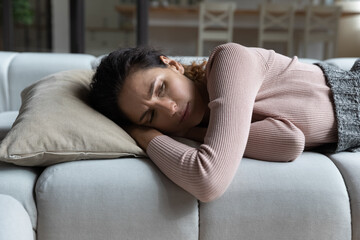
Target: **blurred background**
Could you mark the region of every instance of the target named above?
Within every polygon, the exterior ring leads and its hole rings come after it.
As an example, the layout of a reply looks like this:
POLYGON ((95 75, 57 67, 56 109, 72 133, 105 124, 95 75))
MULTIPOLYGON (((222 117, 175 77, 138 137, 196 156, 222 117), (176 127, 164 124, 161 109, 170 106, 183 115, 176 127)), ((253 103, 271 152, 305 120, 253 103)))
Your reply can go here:
MULTIPOLYGON (((147 44, 160 49, 167 55, 192 56, 197 55, 199 31, 199 6, 202 0, 154 0, 150 1, 138 0, 1 0, 1 28, 0 51, 39 52, 73 52, 86 53, 98 56, 118 48, 135 46, 141 44, 147 44)), ((286 53, 283 43, 272 42, 264 44, 264 48, 271 48, 283 54, 296 55, 301 55, 301 39, 305 24, 305 6, 309 4, 336 5, 342 7, 342 13, 338 21, 339 26, 336 35, 337 47, 331 57, 360 57, 360 0, 343 0, 305 1, 297 0, 293 2, 296 8, 293 38, 293 54, 286 53)), ((259 7, 263 0, 233 0, 236 5, 232 28, 232 41, 251 47, 258 47, 260 12, 259 7)), ((306 57, 321 59, 323 50, 321 41, 309 44, 306 57)), ((205 42, 203 55, 207 55, 213 47, 222 42, 205 42)), ((224 0, 212 1, 210 2, 227 2, 224 0)), ((286 0, 284 4, 292 2, 291 0, 286 0)))

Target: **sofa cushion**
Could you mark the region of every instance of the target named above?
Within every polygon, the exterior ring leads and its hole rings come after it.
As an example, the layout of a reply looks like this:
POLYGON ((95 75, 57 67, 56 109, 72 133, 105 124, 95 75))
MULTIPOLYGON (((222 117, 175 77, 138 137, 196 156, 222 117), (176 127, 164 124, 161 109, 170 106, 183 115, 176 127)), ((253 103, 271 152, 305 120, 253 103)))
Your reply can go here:
POLYGON ((93 74, 93 70, 70 70, 51 75, 25 89, 22 93, 23 102, 18 116, 12 128, 0 146, 0 160, 26 166, 43 166, 66 161, 89 159, 113 158, 127 156, 146 155, 130 136, 116 124, 87 105, 90 82, 93 74))
POLYGON ((353 239, 360 239, 360 152, 353 153, 351 152, 342 152, 334 154, 328 155, 334 162, 340 171, 345 181, 351 202, 351 208, 352 224, 353 228, 352 231, 352 235, 353 239))
POLYGON ((47 168, 40 177, 36 186, 36 194, 39 218, 38 225, 38 239, 62 240, 77 239, 97 239, 116 240, 120 239, 175 240, 198 240, 198 202, 194 197, 166 178, 148 158, 124 158, 120 159, 83 161, 71 162, 53 165, 47 168))
POLYGON ((292 162, 286 163, 267 162, 244 158, 233 181, 223 196, 214 202, 208 203, 200 203, 200 240, 212 240, 223 239, 223 235, 228 239, 264 239, 269 240, 294 239, 351 239, 351 219, 349 198, 344 181, 339 171, 330 159, 320 153, 304 152, 299 158, 292 162))

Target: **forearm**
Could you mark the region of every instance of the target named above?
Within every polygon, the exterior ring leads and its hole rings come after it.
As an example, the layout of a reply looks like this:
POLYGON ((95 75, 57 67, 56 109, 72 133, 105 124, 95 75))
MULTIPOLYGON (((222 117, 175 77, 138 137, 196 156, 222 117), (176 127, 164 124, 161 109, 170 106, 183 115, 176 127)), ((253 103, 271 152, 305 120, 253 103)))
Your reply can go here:
POLYGON ((140 147, 141 147, 145 152, 151 140, 157 136, 163 135, 162 133, 155 129, 146 127, 136 126, 131 126, 126 129, 128 133, 132 136, 140 147))
POLYGON ((259 66, 255 58, 257 54, 251 55, 249 50, 232 45, 218 47, 209 60, 207 71, 207 86, 210 101, 208 105, 211 113, 209 121, 208 130, 204 129, 193 129, 182 135, 177 135, 203 142, 200 146, 193 148, 166 136, 160 136, 151 141, 147 150, 148 155, 164 174, 181 187, 203 202, 211 201, 221 196, 230 184, 236 172, 242 158, 247 142, 250 126, 253 107, 257 93, 262 83, 263 73, 257 70, 259 66), (229 71, 229 66, 234 66, 233 71, 229 71))
POLYGON ((277 161, 286 162, 295 160, 300 154, 303 151, 305 143, 304 133, 288 120, 282 119, 267 118, 265 119, 251 124, 250 132, 246 149, 244 155, 247 157, 269 161, 277 161))

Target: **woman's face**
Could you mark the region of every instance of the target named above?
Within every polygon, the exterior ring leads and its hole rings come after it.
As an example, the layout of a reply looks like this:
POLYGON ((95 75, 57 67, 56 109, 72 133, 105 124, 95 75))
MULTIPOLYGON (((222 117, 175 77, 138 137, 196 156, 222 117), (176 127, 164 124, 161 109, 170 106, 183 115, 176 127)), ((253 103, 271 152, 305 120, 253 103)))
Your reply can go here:
POLYGON ((199 90, 192 81, 183 75, 184 71, 182 65, 177 62, 165 57, 161 57, 164 63, 169 66, 166 68, 154 68, 143 70, 139 70, 131 73, 125 81, 119 95, 118 102, 119 107, 124 114, 135 124, 155 128, 165 133, 178 134, 184 133, 201 122, 204 116, 206 109, 207 102, 202 97, 199 90))

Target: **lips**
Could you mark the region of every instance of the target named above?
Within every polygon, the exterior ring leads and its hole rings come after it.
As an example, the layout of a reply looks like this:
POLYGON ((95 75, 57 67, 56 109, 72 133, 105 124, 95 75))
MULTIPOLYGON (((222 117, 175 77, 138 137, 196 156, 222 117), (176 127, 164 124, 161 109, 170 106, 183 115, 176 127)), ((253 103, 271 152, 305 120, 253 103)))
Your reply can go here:
POLYGON ((189 109, 189 104, 188 102, 183 113, 182 114, 180 121, 180 123, 184 121, 188 118, 190 112, 189 109))

